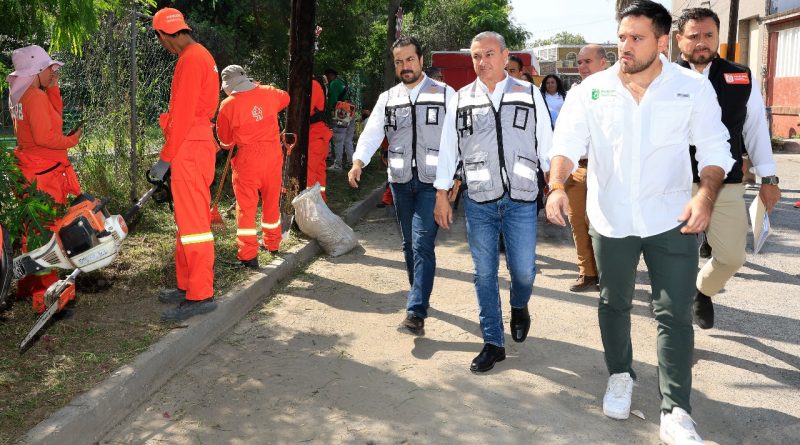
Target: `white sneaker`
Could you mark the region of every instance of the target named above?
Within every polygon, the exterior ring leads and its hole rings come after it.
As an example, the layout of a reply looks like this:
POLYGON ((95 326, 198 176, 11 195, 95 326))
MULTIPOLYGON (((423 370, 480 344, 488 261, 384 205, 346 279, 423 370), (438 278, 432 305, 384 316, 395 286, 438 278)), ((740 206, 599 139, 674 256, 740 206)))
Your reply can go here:
POLYGON ((603 413, 610 418, 621 420, 627 419, 630 415, 631 399, 633 387, 633 380, 628 372, 622 373, 614 374, 609 377, 607 388, 603 401, 603 413))
POLYGON ((342 166, 338 163, 335 163, 328 167, 328 170, 335 170, 337 171, 342 170, 342 166))
POLYGON ((660 430, 660 440, 667 445, 701 445, 705 443, 697 433, 694 427, 695 423, 688 413, 680 407, 674 407, 671 413, 661 413, 660 430))

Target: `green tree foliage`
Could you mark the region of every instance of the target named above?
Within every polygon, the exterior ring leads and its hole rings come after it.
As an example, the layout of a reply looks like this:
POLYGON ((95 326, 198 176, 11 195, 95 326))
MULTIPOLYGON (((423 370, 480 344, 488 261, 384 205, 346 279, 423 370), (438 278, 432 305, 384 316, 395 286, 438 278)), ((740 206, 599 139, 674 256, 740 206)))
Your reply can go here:
POLYGON ((542 39, 537 39, 530 42, 528 46, 533 47, 544 46, 553 44, 574 45, 581 45, 587 43, 582 34, 575 34, 565 31, 561 31, 548 38, 542 39))
POLYGON ((433 51, 456 50, 468 47, 472 37, 483 31, 494 31, 503 35, 509 48, 518 49, 523 47, 529 34, 525 29, 510 20, 511 6, 507 0, 427 0, 420 3, 413 13, 407 29, 407 34, 416 36, 421 42, 426 53, 433 51))
POLYGON ((9 233, 13 243, 17 244, 27 227, 29 249, 39 247, 49 240, 51 234, 47 228, 57 216, 63 214, 63 207, 56 204, 50 196, 36 189, 35 184, 28 184, 16 164, 16 158, 11 150, 0 146, 0 222, 9 233))
MULTIPOLYGON (((60 52, 65 50, 79 53, 83 42, 90 35, 98 30, 99 17, 107 12, 120 11, 132 2, 125 0, 5 0, 0 3, 0 14, 3 18, 4 24, 1 34, 29 44, 34 43, 49 47, 60 52)), ((153 0, 137 0, 132 3, 153 4, 153 0)))

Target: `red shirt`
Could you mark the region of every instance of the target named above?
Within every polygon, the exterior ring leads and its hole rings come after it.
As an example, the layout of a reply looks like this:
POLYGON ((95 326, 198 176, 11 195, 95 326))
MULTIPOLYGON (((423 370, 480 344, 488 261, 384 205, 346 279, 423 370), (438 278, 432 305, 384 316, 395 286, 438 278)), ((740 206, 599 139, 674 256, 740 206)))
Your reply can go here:
POLYGON ((218 137, 221 145, 227 149, 236 144, 240 147, 259 142, 278 142, 280 129, 278 122, 278 113, 289 105, 290 99, 288 93, 284 91, 271 86, 260 86, 250 91, 235 93, 222 101, 217 118, 216 128, 218 137))
POLYGON ((62 131, 63 121, 62 117, 63 103, 58 86, 48 88, 47 92, 35 87, 29 88, 20 99, 18 106, 12 109, 15 131, 19 150, 30 156, 38 157, 64 164, 68 163, 67 154, 68 149, 78 144, 78 135, 65 136, 62 131))
POLYGON ((165 138, 165 144, 160 155, 161 159, 170 162, 181 146, 192 128, 197 127, 207 126, 209 136, 213 141, 213 133, 209 130, 219 102, 220 81, 216 64, 212 56, 205 47, 197 43, 192 43, 181 51, 175 68, 171 85, 171 94, 168 112, 166 118, 162 120, 165 138))

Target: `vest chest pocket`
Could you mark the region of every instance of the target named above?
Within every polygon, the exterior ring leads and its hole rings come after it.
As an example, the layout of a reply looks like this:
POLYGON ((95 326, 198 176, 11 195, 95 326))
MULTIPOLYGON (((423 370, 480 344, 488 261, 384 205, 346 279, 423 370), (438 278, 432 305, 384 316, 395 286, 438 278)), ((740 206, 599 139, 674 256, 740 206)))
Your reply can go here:
POLYGON ((529 113, 529 109, 524 107, 516 106, 514 113, 513 127, 521 130, 525 130, 527 126, 529 113))
POLYGON ((411 126, 411 117, 410 115, 411 111, 410 107, 404 106, 402 107, 387 107, 385 111, 385 118, 384 127, 387 132, 390 128, 395 131, 399 128, 407 127, 411 126))
POLYGON ((467 182, 468 189, 478 192, 492 190, 493 186, 492 178, 489 169, 487 152, 477 152, 464 159, 464 170, 467 182))
POLYGON ((522 156, 518 155, 515 162, 512 170, 511 187, 518 190, 531 192, 537 189, 537 163, 535 160, 522 156))
POLYGON ((472 111, 472 122, 474 131, 478 132, 489 131, 494 129, 494 113, 491 112, 490 107, 482 107, 480 108, 474 108, 472 111))
POLYGON ((435 176, 438 163, 439 149, 431 148, 425 148, 425 174, 430 177, 435 176))
POLYGON ((426 117, 425 121, 426 125, 439 125, 439 114, 440 108, 435 106, 426 106, 426 117))
POLYGON ((404 157, 405 147, 401 146, 392 146, 390 145, 388 149, 388 163, 390 178, 396 181, 400 180, 404 177, 405 163, 404 157))
POLYGON ((460 137, 464 137, 473 134, 473 124, 472 115, 470 110, 458 110, 456 118, 456 127, 460 137))

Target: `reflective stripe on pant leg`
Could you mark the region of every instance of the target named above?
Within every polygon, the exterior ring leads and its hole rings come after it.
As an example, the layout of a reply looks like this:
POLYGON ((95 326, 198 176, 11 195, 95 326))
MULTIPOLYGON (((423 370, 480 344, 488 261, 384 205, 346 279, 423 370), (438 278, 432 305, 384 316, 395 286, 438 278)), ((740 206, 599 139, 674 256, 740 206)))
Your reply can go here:
POLYGON ((239 152, 234 160, 232 182, 237 204, 236 208, 237 234, 237 259, 247 261, 253 259, 258 255, 258 230, 256 226, 257 209, 259 200, 257 170, 252 167, 259 165, 249 150, 245 149, 239 152))
POLYGON ((267 155, 269 160, 263 164, 264 166, 261 179, 262 217, 263 244, 268 250, 273 251, 278 250, 280 246, 282 229, 281 225, 280 204, 281 174, 283 167, 283 159, 279 146, 276 146, 269 149, 267 155))
POLYGON ((180 148, 171 165, 172 175, 171 184, 174 201, 175 216, 179 235, 179 251, 183 254, 185 261, 185 271, 178 270, 179 262, 175 262, 177 275, 185 274, 188 280, 186 291, 188 300, 200 300, 213 297, 213 277, 214 250, 213 235, 210 229, 210 186, 214 173, 214 154, 216 147, 212 141, 203 141, 187 140, 180 148))

